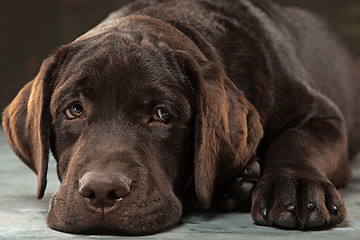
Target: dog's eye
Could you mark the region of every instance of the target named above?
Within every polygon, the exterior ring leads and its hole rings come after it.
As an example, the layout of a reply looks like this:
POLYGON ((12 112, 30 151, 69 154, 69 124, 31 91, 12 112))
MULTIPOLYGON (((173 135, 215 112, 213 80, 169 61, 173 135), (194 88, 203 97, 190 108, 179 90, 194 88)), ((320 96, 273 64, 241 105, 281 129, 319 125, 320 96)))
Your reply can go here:
POLYGON ((161 107, 162 108, 157 108, 156 111, 157 116, 159 120, 160 121, 164 123, 168 123, 169 121, 172 117, 172 116, 168 109, 161 107))
POLYGON ((79 103, 73 103, 65 112, 66 115, 68 119, 73 119, 81 117, 83 113, 83 108, 81 104, 79 103))

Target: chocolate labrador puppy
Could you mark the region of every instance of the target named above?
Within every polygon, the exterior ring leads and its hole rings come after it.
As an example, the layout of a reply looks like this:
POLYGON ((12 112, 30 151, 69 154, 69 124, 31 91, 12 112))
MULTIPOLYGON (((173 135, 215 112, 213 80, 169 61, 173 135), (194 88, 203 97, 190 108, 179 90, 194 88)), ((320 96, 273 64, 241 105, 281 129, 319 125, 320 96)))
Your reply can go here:
POLYGON ((359 104, 360 76, 360 63, 353 58, 337 35, 318 17, 297 8, 283 8, 265 0, 154 0, 135 2, 113 13, 99 25, 74 41, 60 48, 50 57, 44 61, 36 78, 25 86, 4 112, 3 125, 11 145, 18 157, 38 175, 38 199, 44 195, 49 149, 57 160, 57 173, 62 185, 51 200, 46 222, 51 228, 61 231, 75 233, 103 232, 121 234, 151 234, 176 224, 183 214, 185 188, 193 189, 200 205, 206 209, 219 205, 230 209, 242 203, 252 191, 252 216, 256 224, 299 229, 334 226, 346 218, 345 206, 336 187, 345 187, 352 178, 348 160, 360 147, 360 108, 359 104), (254 190, 250 180, 259 178, 254 190), (262 173, 260 178, 258 161, 262 173))

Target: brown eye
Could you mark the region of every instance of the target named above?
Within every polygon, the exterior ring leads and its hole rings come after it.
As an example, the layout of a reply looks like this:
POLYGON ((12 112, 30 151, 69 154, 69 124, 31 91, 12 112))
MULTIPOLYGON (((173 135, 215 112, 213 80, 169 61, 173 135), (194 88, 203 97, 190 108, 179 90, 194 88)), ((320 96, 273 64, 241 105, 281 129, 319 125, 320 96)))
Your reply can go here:
POLYGON ((161 122, 166 123, 170 122, 169 121, 172 117, 172 116, 168 109, 164 108, 157 108, 156 110, 157 116, 161 122))
POLYGON ((81 117, 83 114, 83 108, 81 104, 79 103, 75 103, 71 105, 70 106, 65 112, 66 115, 68 119, 75 119, 81 117))

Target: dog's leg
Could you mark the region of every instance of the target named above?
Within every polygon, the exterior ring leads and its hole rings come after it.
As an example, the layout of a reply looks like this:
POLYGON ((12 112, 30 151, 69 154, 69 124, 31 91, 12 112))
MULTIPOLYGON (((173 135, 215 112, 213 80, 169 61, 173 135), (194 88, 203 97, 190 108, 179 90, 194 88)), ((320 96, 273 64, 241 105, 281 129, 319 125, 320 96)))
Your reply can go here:
POLYGON ((328 108, 315 115, 300 126, 285 130, 273 143, 266 154, 263 175, 259 181, 253 193, 252 206, 252 217, 257 224, 275 226, 286 228, 310 228, 335 225, 343 221, 346 216, 345 206, 336 187, 345 187, 351 179, 351 173, 347 157, 347 141, 346 130, 342 118, 335 109, 328 108), (329 109, 334 111, 329 115, 329 109))

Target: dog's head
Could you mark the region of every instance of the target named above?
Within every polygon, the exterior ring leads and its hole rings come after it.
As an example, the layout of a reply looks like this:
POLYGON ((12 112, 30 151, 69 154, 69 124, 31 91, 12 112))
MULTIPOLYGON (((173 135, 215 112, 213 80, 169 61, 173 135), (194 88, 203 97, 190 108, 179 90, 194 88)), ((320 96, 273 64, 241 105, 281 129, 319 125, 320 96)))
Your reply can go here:
POLYGON ((209 208, 214 188, 234 175, 249 161, 262 135, 262 130, 257 112, 240 91, 230 82, 221 66, 207 59, 189 38, 168 25, 146 17, 135 16, 101 25, 69 45, 61 47, 54 55, 45 60, 36 78, 25 86, 4 112, 3 124, 11 146, 22 161, 38 175, 38 198, 42 197, 45 190, 49 148, 57 161, 57 170, 61 185, 51 201, 47 221, 50 227, 61 231, 79 233, 106 229, 119 234, 144 234, 153 233, 177 223, 182 215, 182 196, 187 180, 194 175, 197 198, 203 207, 209 208))

